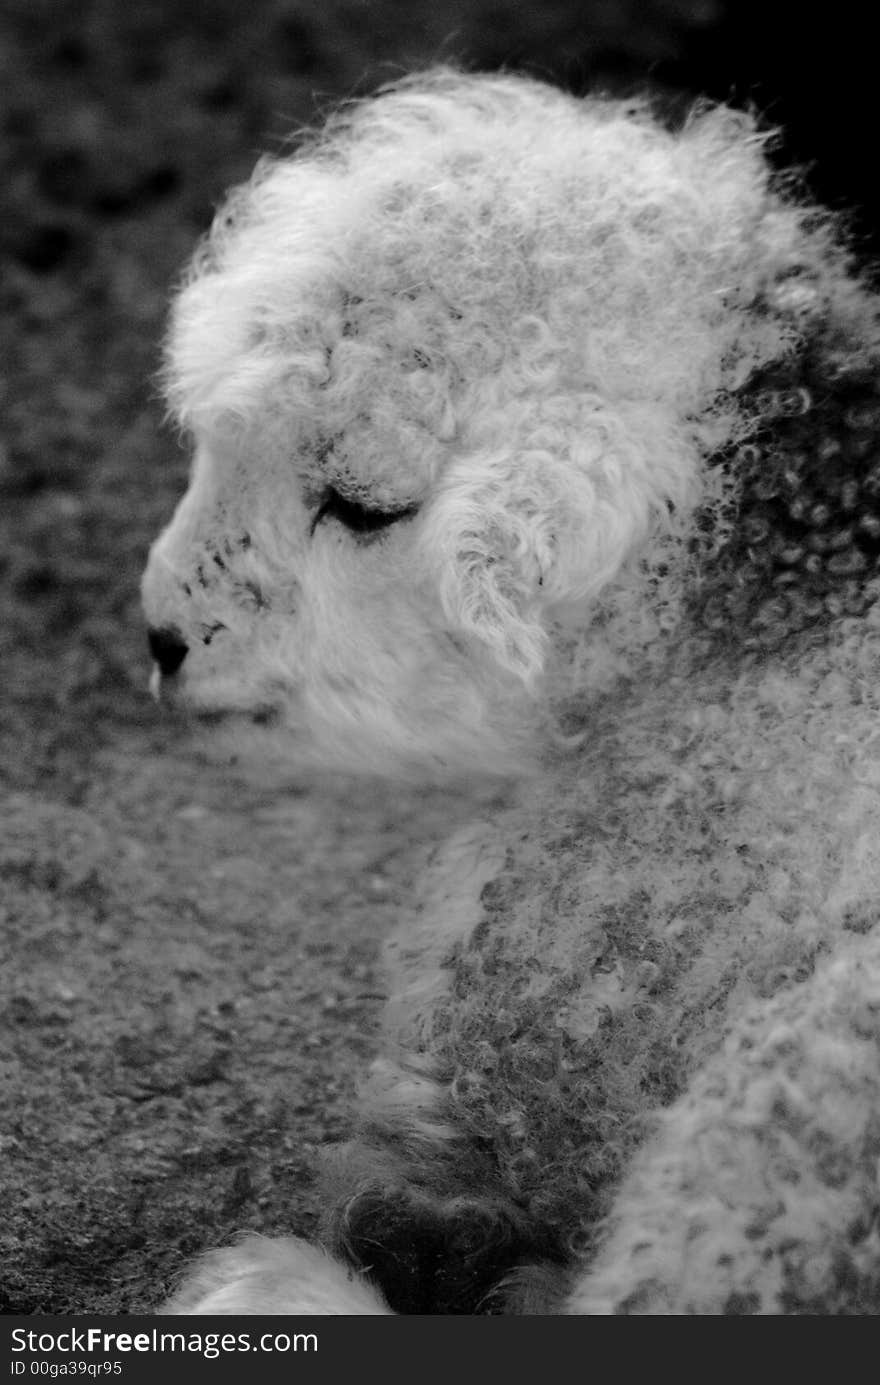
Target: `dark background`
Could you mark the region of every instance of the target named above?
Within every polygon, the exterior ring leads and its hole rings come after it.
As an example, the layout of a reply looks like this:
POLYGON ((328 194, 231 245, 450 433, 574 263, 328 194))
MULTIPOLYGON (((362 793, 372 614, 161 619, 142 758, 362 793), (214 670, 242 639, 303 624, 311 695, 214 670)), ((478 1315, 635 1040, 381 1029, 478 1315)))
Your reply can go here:
MULTIPOLYGON (((354 1073, 371 1054, 376 1006, 375 951, 407 890, 400 796, 289 793, 281 801, 202 763, 180 728, 167 725, 146 697, 147 660, 136 592, 147 547, 185 484, 186 456, 163 424, 154 382, 169 287, 225 189, 299 126, 315 122, 338 101, 436 60, 525 69, 579 91, 653 86, 675 110, 679 91, 752 104, 788 131, 780 156, 799 161, 818 196, 846 208, 859 251, 873 254, 880 236, 871 6, 713 0, 493 0, 2 0, 0 17, 0 782, 0 1310, 7 1312, 143 1311, 158 1302, 189 1255, 242 1229, 315 1231, 314 1147, 345 1132, 354 1073)), ((421 807, 419 830, 430 838, 432 809, 421 807)))

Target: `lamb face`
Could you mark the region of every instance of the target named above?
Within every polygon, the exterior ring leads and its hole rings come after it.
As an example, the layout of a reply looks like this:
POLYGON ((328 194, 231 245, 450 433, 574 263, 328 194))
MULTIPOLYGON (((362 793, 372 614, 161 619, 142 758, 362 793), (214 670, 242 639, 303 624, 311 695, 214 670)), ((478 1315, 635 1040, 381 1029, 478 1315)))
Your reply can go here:
POLYGON ((315 486, 292 470, 288 457, 247 456, 248 449, 204 444, 197 451, 191 486, 173 521, 154 547, 143 590, 164 695, 193 711, 230 724, 236 736, 302 766, 402 773, 427 760, 422 772, 441 774, 472 754, 484 765, 501 752, 500 724, 512 693, 481 661, 469 659, 420 563, 420 543, 425 521, 416 503, 383 509, 350 499, 333 485, 315 486))
POLYGON ((173 411, 196 445, 191 488, 153 550, 143 587, 162 692, 193 711, 231 718, 298 765, 433 776, 521 768, 565 679, 576 632, 578 693, 601 692, 644 645, 676 623, 693 564, 696 509, 704 536, 727 503, 708 461, 748 437, 756 412, 739 394, 755 373, 789 354, 825 303, 831 262, 826 239, 777 195, 750 123, 730 112, 709 112, 673 136, 632 103, 578 101, 531 81, 439 73, 413 80, 343 115, 297 156, 262 166, 221 212, 175 304, 168 349, 167 386, 173 411))

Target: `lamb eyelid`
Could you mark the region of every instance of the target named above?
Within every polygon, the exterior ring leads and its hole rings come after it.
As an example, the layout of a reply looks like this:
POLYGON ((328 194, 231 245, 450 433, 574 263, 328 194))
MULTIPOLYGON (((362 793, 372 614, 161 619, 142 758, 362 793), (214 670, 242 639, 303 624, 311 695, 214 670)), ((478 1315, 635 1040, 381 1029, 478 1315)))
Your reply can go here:
POLYGON ((378 508, 374 509, 349 499, 331 487, 327 487, 310 525, 310 536, 312 536, 323 519, 328 516, 335 518, 351 531, 357 533, 370 533, 389 527, 398 521, 414 516, 418 509, 418 505, 410 505, 394 511, 384 511, 378 508))

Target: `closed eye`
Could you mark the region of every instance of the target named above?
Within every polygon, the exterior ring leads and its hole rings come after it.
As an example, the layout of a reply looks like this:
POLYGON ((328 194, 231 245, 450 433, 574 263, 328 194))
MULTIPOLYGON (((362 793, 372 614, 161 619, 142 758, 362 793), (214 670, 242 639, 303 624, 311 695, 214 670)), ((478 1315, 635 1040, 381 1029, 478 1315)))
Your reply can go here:
POLYGON ((365 506, 342 495, 333 488, 329 486, 323 494, 317 511, 312 521, 310 533, 314 534, 319 524, 328 519, 336 520, 356 535, 372 535, 384 530, 398 521, 414 516, 418 509, 418 505, 410 505, 397 510, 384 510, 365 506))

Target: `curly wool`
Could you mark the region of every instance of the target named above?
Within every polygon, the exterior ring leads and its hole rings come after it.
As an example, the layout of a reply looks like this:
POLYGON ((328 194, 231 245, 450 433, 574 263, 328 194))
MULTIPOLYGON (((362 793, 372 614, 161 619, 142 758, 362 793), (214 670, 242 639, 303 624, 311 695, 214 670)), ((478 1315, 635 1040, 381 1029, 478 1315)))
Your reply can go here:
MULTIPOLYGON (((573 99, 527 79, 438 72, 412 79, 343 113, 293 158, 263 165, 223 212, 174 308, 168 371, 170 400, 198 446, 192 488, 152 556, 144 587, 148 617, 190 646, 171 693, 197 709, 257 716, 269 752, 301 764, 423 777, 501 773, 529 781, 455 831, 426 865, 411 919, 389 943, 383 1053, 365 1085, 356 1140, 328 1161, 326 1234, 342 1258, 376 1277, 395 1311, 717 1312, 865 1311, 876 1305, 877 942, 880 515, 877 298, 856 277, 830 220, 769 171, 765 136, 746 115, 712 108, 668 132, 638 103, 573 99)), ((294 1287, 311 1264, 328 1303, 344 1300, 345 1272, 296 1243, 219 1261, 222 1283, 266 1269, 272 1304, 286 1257, 294 1287)))
POLYGON ((763 154, 767 139, 747 116, 721 108, 698 112, 674 135, 656 124, 646 104, 569 98, 534 81, 439 72, 417 78, 341 114, 295 158, 264 163, 222 211, 175 306, 168 353, 168 393, 178 417, 203 440, 270 459, 276 454, 317 492, 329 482, 345 495, 386 511, 427 502, 419 539, 450 623, 480 640, 497 666, 534 681, 544 664, 547 614, 579 622, 599 594, 622 582, 628 557, 656 545, 654 577, 669 555, 663 536, 685 533, 694 504, 708 501, 703 461, 756 429, 754 406, 735 395, 758 368, 788 356, 830 302, 854 291, 822 218, 779 194, 763 154))

